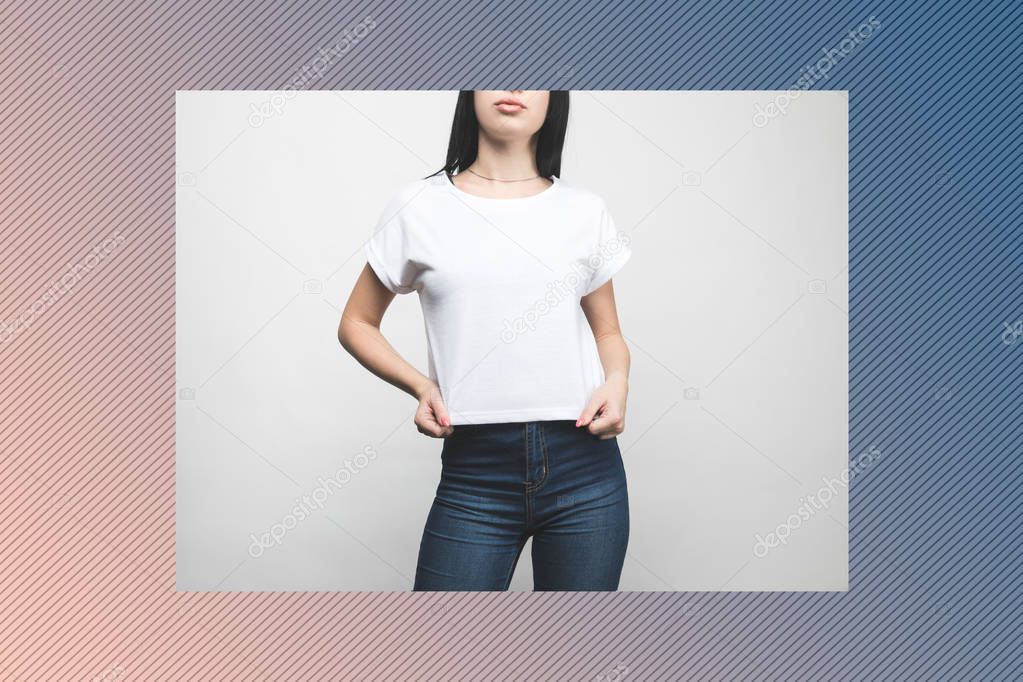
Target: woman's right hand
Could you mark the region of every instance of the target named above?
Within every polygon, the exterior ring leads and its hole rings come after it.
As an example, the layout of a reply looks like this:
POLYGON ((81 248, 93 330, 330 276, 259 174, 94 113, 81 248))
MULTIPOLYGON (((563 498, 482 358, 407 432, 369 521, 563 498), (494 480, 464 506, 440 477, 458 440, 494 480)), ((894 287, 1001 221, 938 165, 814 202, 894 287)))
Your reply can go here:
POLYGON ((438 385, 402 358, 381 333, 380 324, 386 310, 395 296, 380 280, 368 263, 364 267, 344 309, 338 330, 338 339, 343 347, 374 374, 418 399, 419 403, 414 420, 419 432, 432 437, 443 438, 454 433, 438 385))
POLYGON ((431 382, 426 388, 419 393, 419 405, 414 418, 415 423, 420 433, 434 438, 444 438, 451 435, 454 429, 451 425, 450 419, 438 386, 431 382))

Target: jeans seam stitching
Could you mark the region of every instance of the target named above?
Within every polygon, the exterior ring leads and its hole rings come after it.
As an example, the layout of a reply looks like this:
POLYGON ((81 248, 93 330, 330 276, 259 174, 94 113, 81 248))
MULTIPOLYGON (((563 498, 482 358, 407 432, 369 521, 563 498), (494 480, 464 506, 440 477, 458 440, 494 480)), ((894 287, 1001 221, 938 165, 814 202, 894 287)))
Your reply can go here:
POLYGON ((531 485, 528 479, 529 475, 530 455, 531 448, 530 446, 529 427, 528 423, 523 423, 524 464, 524 494, 525 516, 525 524, 528 528, 532 521, 532 510, 531 485))
POLYGON ((523 484, 525 485, 527 494, 531 488, 531 483, 529 479, 529 473, 530 457, 531 451, 529 434, 528 423, 523 423, 524 462, 524 477, 523 484))
POLYGON ((538 439, 540 443, 540 448, 543 465, 543 474, 533 487, 533 491, 539 490, 543 486, 547 479, 549 470, 548 463, 548 454, 546 441, 543 428, 539 425, 538 430, 538 439))

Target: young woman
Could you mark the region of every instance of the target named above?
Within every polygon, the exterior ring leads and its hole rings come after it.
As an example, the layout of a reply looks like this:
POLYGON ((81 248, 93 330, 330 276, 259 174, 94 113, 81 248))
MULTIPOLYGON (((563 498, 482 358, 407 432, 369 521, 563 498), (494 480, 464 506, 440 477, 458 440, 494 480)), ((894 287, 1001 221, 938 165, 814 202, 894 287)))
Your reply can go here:
POLYGON ((444 171, 404 187, 391 201, 365 248, 367 261, 343 312, 338 334, 342 346, 372 372, 420 401, 414 420, 421 434, 444 439, 441 478, 420 546, 414 590, 506 590, 524 543, 531 538, 535 590, 617 590, 628 539, 629 521, 626 481, 616 436, 623 431, 630 355, 619 329, 611 278, 630 256, 626 237, 619 236, 601 198, 559 180, 569 101, 567 91, 461 91, 457 104, 444 171), (396 293, 418 292, 426 324, 430 376, 425 376, 396 353, 380 332, 381 319, 396 293))

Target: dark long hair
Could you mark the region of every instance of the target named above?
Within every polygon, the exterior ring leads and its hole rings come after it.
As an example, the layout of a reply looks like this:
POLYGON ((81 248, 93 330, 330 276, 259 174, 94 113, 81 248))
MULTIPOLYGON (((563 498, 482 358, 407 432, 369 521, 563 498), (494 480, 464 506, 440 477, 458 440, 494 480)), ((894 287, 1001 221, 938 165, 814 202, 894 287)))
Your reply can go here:
MULTIPOLYGON (((545 120, 538 133, 535 159, 539 175, 548 179, 561 174, 562 153, 567 127, 569 108, 569 91, 553 91, 549 92, 549 101, 545 120)), ((474 90, 464 90, 459 93, 455 110, 445 165, 438 173, 443 172, 451 174, 469 167, 477 158, 478 148, 479 125, 474 106, 474 90)))

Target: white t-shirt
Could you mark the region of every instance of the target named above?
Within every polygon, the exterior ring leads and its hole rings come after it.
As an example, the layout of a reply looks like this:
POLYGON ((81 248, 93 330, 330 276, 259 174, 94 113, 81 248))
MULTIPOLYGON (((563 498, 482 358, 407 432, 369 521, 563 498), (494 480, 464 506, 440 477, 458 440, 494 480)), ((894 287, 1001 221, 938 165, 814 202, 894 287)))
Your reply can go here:
POLYGON ((591 330, 581 308, 579 299, 607 282, 631 256, 628 237, 617 232, 603 201, 593 193, 556 182, 537 195, 514 199, 481 198, 458 189, 443 173, 406 186, 389 203, 364 250, 369 264, 386 288, 396 293, 418 292, 425 320, 430 378, 437 382, 454 425, 571 419, 576 419, 604 377, 591 330))

